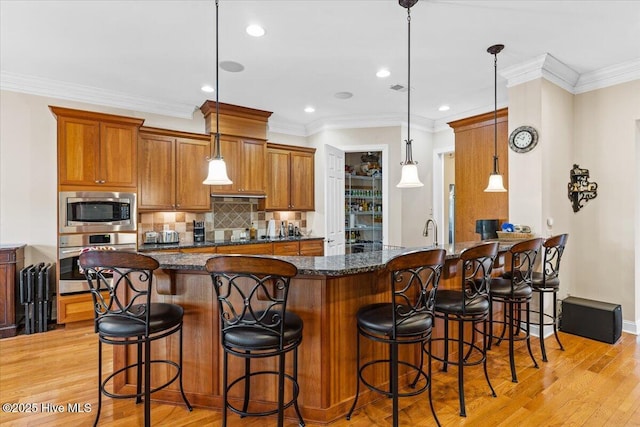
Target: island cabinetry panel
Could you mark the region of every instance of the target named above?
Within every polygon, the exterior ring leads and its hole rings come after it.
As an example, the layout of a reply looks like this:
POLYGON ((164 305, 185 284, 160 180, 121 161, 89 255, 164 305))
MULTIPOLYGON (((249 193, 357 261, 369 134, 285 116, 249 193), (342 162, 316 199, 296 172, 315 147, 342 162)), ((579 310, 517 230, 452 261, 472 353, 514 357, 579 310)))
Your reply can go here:
POLYGON ((15 336, 17 332, 16 297, 15 291, 19 272, 24 266, 24 246, 6 247, 0 248, 0 338, 15 336))
POLYGON ((137 149, 138 129, 143 123, 142 119, 133 118, 55 107, 50 107, 57 119, 58 159, 58 183, 61 190, 73 190, 79 186, 107 190, 129 189, 137 186, 137 149))
POLYGON ((315 149, 302 147, 289 146, 269 143, 267 147, 267 197, 265 203, 266 210, 271 211, 283 210, 304 211, 311 211, 315 210, 314 199, 314 159, 315 149))
POLYGON ((201 184, 207 174, 207 161, 210 150, 210 137, 206 135, 195 134, 150 128, 141 128, 138 144, 138 183, 138 210, 147 211, 159 210, 206 211, 210 210, 210 186, 201 184))

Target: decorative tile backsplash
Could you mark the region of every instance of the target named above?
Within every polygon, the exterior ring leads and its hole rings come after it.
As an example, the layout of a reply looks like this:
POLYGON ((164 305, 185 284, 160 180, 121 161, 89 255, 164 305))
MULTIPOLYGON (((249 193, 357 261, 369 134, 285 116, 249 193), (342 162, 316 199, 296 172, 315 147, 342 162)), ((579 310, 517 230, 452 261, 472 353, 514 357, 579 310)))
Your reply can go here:
POLYGON ((265 235, 268 221, 272 219, 276 220, 276 232, 280 227, 281 221, 285 221, 285 226, 290 222, 299 227, 303 234, 306 230, 306 212, 267 212, 259 210, 259 199, 229 198, 213 198, 212 203, 212 211, 204 213, 174 212, 157 212, 140 214, 140 221, 138 225, 138 240, 140 244, 144 243, 145 231, 161 231, 165 229, 174 230, 179 233, 180 242, 188 243, 193 242, 193 221, 205 221, 205 239, 209 241, 218 240, 235 240, 240 238, 240 233, 254 225, 258 231, 258 237, 265 235))

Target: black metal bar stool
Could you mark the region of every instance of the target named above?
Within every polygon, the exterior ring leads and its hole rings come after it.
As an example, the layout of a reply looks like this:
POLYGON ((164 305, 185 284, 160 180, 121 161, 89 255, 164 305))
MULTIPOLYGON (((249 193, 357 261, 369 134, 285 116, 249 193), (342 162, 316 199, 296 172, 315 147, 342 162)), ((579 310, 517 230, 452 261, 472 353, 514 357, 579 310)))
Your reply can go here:
POLYGON ((286 309, 290 283, 290 279, 297 274, 297 268, 289 262, 269 257, 234 255, 221 255, 209 259, 206 264, 206 269, 211 275, 214 288, 217 296, 221 330, 221 343, 224 351, 223 362, 223 396, 224 404, 222 425, 227 426, 227 408, 241 416, 259 416, 278 415, 278 426, 284 426, 284 410, 293 405, 299 420, 299 425, 304 427, 304 421, 298 406, 299 385, 297 376, 298 364, 298 348, 302 340, 303 322, 299 316, 286 309), (277 380, 277 407, 273 409, 261 410, 250 408, 252 378, 275 376, 277 380), (228 358, 229 354, 244 360, 244 374, 228 382, 228 358), (278 370, 269 370, 251 371, 251 361, 256 359, 274 358, 278 358, 278 370), (241 410, 229 402, 229 391, 238 384, 244 385, 243 404, 241 410), (285 373, 285 355, 293 351, 293 373, 285 373), (285 378, 290 385, 291 398, 285 403, 285 378))
POLYGON ((458 386, 461 416, 466 416, 464 393, 464 370, 466 366, 483 365, 485 376, 493 397, 497 397, 487 373, 487 321, 489 313, 489 291, 492 267, 498 252, 498 242, 490 242, 466 249, 460 254, 461 267, 458 271, 460 276, 460 289, 439 289, 436 295, 435 304, 435 317, 444 320, 444 337, 431 339, 434 343, 441 340, 444 344, 444 352, 442 356, 432 355, 433 359, 443 362, 443 369, 446 373, 449 364, 458 366, 458 386), (451 361, 449 357, 449 340, 455 340, 457 344, 457 358, 451 361), (449 321, 457 323, 457 336, 450 338, 449 321), (476 341, 476 333, 482 324, 480 335, 482 340, 481 344, 476 341), (465 324, 470 325, 470 337, 465 338, 465 324))
MULTIPOLYGON (((490 312, 489 316, 490 328, 490 339, 497 338, 497 346, 504 339, 505 333, 508 329, 509 355, 512 378, 512 382, 518 382, 515 365, 514 341, 526 341, 527 349, 535 367, 539 368, 531 349, 530 338, 530 303, 532 296, 532 275, 535 262, 542 243, 542 238, 535 238, 516 243, 507 251, 511 258, 508 278, 496 277, 492 278, 490 285, 490 312), (502 304, 503 314, 502 320, 494 320, 493 315, 493 303, 502 304), (503 326, 500 336, 494 335, 494 322, 503 326), (524 323, 522 319, 523 312, 525 317, 524 323)), ((488 348, 492 347, 489 341, 488 348)))
POLYGON ((144 426, 151 426, 150 395, 168 386, 178 379, 182 397, 189 411, 193 410, 183 390, 182 377, 182 328, 184 311, 181 305, 151 302, 153 278, 153 272, 159 265, 157 261, 147 256, 130 252, 108 251, 88 251, 80 255, 79 262, 88 281, 93 301, 95 331, 99 337, 99 363, 98 367, 99 389, 98 407, 94 426, 98 424, 103 394, 112 398, 135 398, 137 404, 144 400, 144 426), (135 362, 117 370, 104 379, 102 377, 102 343, 106 344, 126 346, 133 345, 137 346, 137 358, 135 362), (167 360, 151 360, 151 345, 154 341, 168 337, 175 333, 179 333, 179 361, 167 360), (121 394, 109 392, 106 385, 119 374, 125 375, 129 370, 136 368, 136 394, 121 394), (167 364, 175 370, 174 375, 163 384, 151 387, 151 364, 167 364), (105 299, 99 291, 108 289, 109 296, 105 299))
POLYGON ((393 258, 386 263, 384 273, 390 279, 391 302, 370 304, 359 309, 357 313, 357 375, 356 396, 347 417, 349 421, 356 407, 359 394, 360 382, 372 390, 393 399, 393 426, 398 427, 398 398, 416 395, 428 390, 430 407, 436 423, 440 425, 433 406, 431 388, 432 381, 431 372, 431 337, 434 319, 434 301, 445 258, 445 249, 432 249, 409 252, 393 258), (360 337, 364 337, 373 341, 383 343, 389 346, 389 359, 377 359, 361 364, 360 355, 360 337), (421 348, 427 345, 428 363, 428 372, 423 372, 422 357, 419 364, 399 360, 399 345, 417 344, 421 348), (384 389, 368 380, 365 373, 368 369, 381 364, 388 367, 390 388, 384 389), (399 365, 408 368, 409 372, 415 371, 414 381, 408 383, 411 391, 401 391, 399 381, 399 365), (417 384, 421 385, 416 389, 417 384))
POLYGON ((548 362, 544 341, 545 337, 544 326, 552 326, 555 338, 561 350, 565 350, 558 336, 558 327, 559 319, 557 307, 557 293, 559 290, 560 282, 559 277, 560 263, 568 238, 568 234, 562 234, 547 238, 543 243, 544 253, 542 265, 542 272, 533 272, 532 277, 532 288, 533 292, 538 294, 538 301, 539 305, 537 310, 530 310, 538 316, 539 338, 543 362, 548 362), (553 311, 551 314, 545 312, 545 295, 552 295, 552 303, 553 311))

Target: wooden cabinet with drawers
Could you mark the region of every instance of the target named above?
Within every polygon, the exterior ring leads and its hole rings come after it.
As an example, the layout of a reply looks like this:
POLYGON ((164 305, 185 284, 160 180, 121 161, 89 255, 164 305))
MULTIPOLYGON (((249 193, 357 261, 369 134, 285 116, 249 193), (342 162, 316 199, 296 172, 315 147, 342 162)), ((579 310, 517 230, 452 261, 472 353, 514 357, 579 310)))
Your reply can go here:
POLYGON ((267 211, 313 211, 315 207, 314 202, 314 159, 315 149, 268 143, 267 148, 267 164, 266 169, 267 185, 265 207, 267 211))
POLYGON ((58 159, 58 183, 61 191, 75 189, 79 187, 88 188, 97 187, 101 190, 126 190, 137 186, 136 166, 137 162, 137 145, 138 129, 145 120, 141 119, 56 107, 50 107, 57 119, 58 159))
POLYGON ((174 210, 187 211, 210 211, 210 186, 202 184, 207 174, 207 161, 210 151, 210 140, 209 135, 204 135, 142 127, 140 131, 138 146, 138 210, 143 211, 155 210, 160 211, 174 210))

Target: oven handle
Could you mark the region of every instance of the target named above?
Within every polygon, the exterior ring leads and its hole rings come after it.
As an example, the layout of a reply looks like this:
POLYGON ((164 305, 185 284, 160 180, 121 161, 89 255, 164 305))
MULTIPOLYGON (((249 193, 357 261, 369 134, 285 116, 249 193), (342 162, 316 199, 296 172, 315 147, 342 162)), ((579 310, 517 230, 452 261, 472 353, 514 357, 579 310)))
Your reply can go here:
MULTIPOLYGON (((71 258, 75 256, 79 256, 86 247, 82 247, 79 248, 60 249, 59 253, 61 259, 67 258, 71 258)), ((123 251, 136 251, 136 245, 119 245, 115 246, 116 250, 123 251)), ((114 247, 113 245, 109 247, 114 247)))

